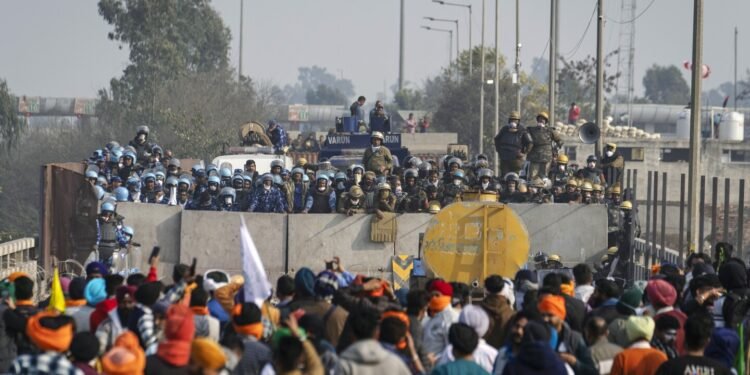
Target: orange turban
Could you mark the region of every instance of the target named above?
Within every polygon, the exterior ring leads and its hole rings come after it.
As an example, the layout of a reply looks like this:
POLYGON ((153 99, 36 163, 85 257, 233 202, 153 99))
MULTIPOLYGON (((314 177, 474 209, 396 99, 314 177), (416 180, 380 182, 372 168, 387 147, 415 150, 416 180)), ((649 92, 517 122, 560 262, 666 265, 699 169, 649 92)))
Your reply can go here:
POLYGON ((146 362, 144 351, 140 346, 137 336, 132 331, 126 331, 116 339, 114 347, 103 356, 101 361, 104 374, 111 375, 143 374, 145 368, 146 362))
POLYGON ((11 273, 8 277, 7 276, 8 281, 13 282, 20 277, 25 277, 30 278, 28 274, 24 272, 19 271, 11 273))
POLYGON ((193 341, 191 347, 191 360, 202 369, 219 370, 225 366, 226 360, 226 356, 223 350, 217 343, 210 339, 204 338, 198 338, 193 341))
POLYGON ((564 297, 555 295, 546 295, 538 301, 538 310, 542 313, 550 314, 556 316, 562 320, 564 320, 566 316, 566 312, 565 303, 564 297))
POLYGON ((51 311, 45 311, 36 314, 29 318, 27 324, 27 335, 36 346, 44 351, 53 351, 62 353, 68 350, 72 341, 74 333, 73 330, 73 321, 71 317, 59 315, 59 313, 51 311))
POLYGON ((560 289, 562 293, 567 295, 571 297, 574 297, 575 291, 575 289, 573 281, 569 282, 571 283, 564 284, 566 283, 562 284, 561 285, 560 289))

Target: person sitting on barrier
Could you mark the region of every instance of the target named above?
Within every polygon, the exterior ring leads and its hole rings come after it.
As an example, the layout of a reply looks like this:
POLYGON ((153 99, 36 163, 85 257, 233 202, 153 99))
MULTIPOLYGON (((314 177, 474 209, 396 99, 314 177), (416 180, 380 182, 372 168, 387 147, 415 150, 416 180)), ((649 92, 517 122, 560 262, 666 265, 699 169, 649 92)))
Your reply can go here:
POLYGON ((392 213, 396 212, 396 197, 392 193, 391 187, 387 182, 378 183, 377 190, 377 194, 374 198, 371 205, 368 206, 368 213, 374 213, 379 219, 384 219, 384 213, 388 212, 392 213))

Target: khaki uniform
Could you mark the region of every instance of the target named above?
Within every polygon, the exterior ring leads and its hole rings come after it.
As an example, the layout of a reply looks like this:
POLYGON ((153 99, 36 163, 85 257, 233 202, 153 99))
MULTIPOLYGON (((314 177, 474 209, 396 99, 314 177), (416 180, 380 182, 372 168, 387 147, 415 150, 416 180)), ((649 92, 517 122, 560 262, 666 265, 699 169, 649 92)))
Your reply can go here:
POLYGON ((553 157, 553 143, 559 146, 562 142, 559 135, 553 129, 546 127, 534 126, 527 129, 533 141, 533 148, 528 152, 527 159, 530 162, 529 171, 530 178, 538 177, 542 178, 547 177, 547 171, 549 164, 553 157))
POLYGON ((384 146, 380 146, 376 151, 372 151, 372 147, 368 147, 365 151, 362 163, 366 171, 371 171, 379 175, 385 174, 385 171, 393 169, 393 159, 390 150, 384 146))

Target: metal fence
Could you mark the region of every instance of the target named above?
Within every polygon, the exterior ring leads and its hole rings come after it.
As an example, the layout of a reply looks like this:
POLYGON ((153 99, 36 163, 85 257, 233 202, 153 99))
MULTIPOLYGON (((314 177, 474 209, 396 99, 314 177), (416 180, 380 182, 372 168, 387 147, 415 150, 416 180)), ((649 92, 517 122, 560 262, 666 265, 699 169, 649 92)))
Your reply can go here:
POLYGON ((653 245, 652 243, 640 238, 636 238, 633 243, 634 257, 633 261, 632 280, 648 280, 651 272, 651 268, 645 260, 652 259, 656 256, 656 261, 650 264, 663 264, 670 263, 679 265, 680 260, 678 251, 668 248, 662 248, 661 245, 653 245))
POLYGON ((736 256, 743 257, 744 231, 745 179, 741 178, 736 179, 707 176, 701 176, 698 188, 699 204, 699 217, 698 228, 690 228, 687 200, 687 181, 685 172, 679 175, 679 198, 676 194, 676 189, 669 190, 670 177, 667 172, 647 171, 646 182, 646 197, 635 197, 638 180, 638 170, 627 170, 624 181, 626 190, 632 195, 624 198, 632 201, 636 210, 641 210, 645 217, 645 225, 641 224, 642 251, 645 256, 643 265, 648 269, 653 264, 672 256, 665 255, 667 238, 672 244, 677 255, 674 263, 682 265, 689 252, 709 252, 718 242, 725 242, 734 246, 736 256), (693 230, 697 230, 700 241, 696 246, 691 246, 688 234, 693 230), (671 236, 667 232, 667 223, 673 227, 671 236), (723 202, 718 201, 721 195, 723 202))

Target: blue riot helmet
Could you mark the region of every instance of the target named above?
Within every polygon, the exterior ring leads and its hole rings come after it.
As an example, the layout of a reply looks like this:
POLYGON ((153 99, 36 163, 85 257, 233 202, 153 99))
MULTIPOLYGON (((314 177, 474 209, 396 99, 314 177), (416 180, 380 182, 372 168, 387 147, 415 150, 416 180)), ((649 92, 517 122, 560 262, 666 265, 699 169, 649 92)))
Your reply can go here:
POLYGON ((204 169, 203 167, 199 162, 198 164, 194 164, 192 168, 191 167, 191 171, 194 175, 198 170, 202 170, 204 169))
POLYGON ((180 159, 174 158, 173 158, 169 160, 168 167, 169 170, 175 170, 180 168, 181 166, 181 164, 180 159))
POLYGON ((316 187, 320 188, 320 186, 319 186, 321 182, 325 182, 325 186, 327 186, 330 181, 330 180, 327 174, 325 173, 320 173, 320 171, 316 177, 316 187))
POLYGON ((177 186, 179 182, 178 178, 172 176, 168 178, 167 178, 164 185, 168 189, 172 187, 177 187, 177 186))
POLYGON ((234 188, 229 187, 225 187, 223 188, 222 188, 219 195, 221 203, 224 205, 230 206, 235 203, 236 197, 236 192, 234 188))
POLYGON ((111 150, 110 154, 110 158, 109 158, 111 163, 118 163, 123 154, 122 150, 120 148, 116 148, 112 150, 111 150))
POLYGON ((99 176, 97 179, 97 180, 96 184, 100 186, 105 187, 108 185, 108 182, 106 178, 102 176, 99 176))
POLYGON ((336 172, 334 176, 334 181, 339 182, 343 182, 347 180, 347 177, 345 173, 343 172, 336 172))
POLYGON ((123 202, 128 201, 129 197, 129 192, 127 188, 123 187, 118 187, 113 192, 117 201, 119 202, 123 202))
POLYGON ((239 168, 235 168, 233 172, 233 175, 238 175, 239 173, 239 175, 243 174, 244 170, 239 168))
POLYGON ((97 185, 93 188, 95 188, 95 192, 97 199, 97 200, 101 200, 104 196, 105 195, 105 191, 101 186, 97 185))
POLYGON ((209 164, 206 168, 205 170, 208 176, 215 175, 219 176, 218 175, 218 168, 217 166, 213 164, 209 164))
POLYGON ((219 173, 220 177, 222 180, 226 178, 231 178, 232 174, 232 171, 228 168, 221 168, 219 173))
POLYGON ((132 227, 128 226, 123 226, 122 231, 123 233, 126 237, 127 238, 127 242, 130 242, 134 236, 134 230, 132 227))
POLYGON ((273 175, 269 174, 271 173, 267 173, 263 175, 261 179, 264 184, 266 181, 270 181, 273 182, 273 175))
POLYGON ((151 151, 152 155, 157 155, 161 157, 163 155, 163 151, 162 147, 158 145, 154 145, 151 151))
POLYGON ((244 185, 244 179, 242 175, 240 174, 234 174, 236 175, 232 176, 231 182, 232 186, 235 190, 239 189, 243 189, 244 185))
POLYGON ((129 150, 123 153, 123 160, 124 164, 127 160, 130 160, 130 163, 134 163, 136 160, 137 159, 135 153, 129 150))
POLYGON ((465 180, 465 174, 463 170, 457 170, 453 172, 452 175, 454 179, 460 179, 465 180))
POLYGON ((187 178, 185 177, 181 177, 178 181, 178 190, 182 190, 187 191, 189 190, 191 185, 191 181, 187 178))
POLYGON ((163 171, 159 170, 159 171, 154 172, 155 177, 157 181, 164 181, 165 177, 166 179, 166 175, 163 171))
POLYGON ((113 141, 115 140, 109 142, 104 146, 111 151, 115 149, 116 148, 120 148, 120 144, 116 141, 113 141))
POLYGON ((271 166, 271 172, 275 174, 279 174, 284 167, 284 164, 282 160, 276 159, 271 161, 270 168, 271 166))
POLYGON ((141 182, 139 178, 135 176, 131 176, 127 181, 127 184, 128 188, 133 188, 136 190, 140 190, 141 182))
POLYGON ((292 169, 291 174, 293 178, 296 174, 305 175, 305 173, 304 169, 299 167, 296 167, 292 169))
POLYGON ((303 174, 302 179, 303 183, 309 183, 310 178, 309 177, 307 174, 303 174))
POLYGON ((212 195, 214 195, 218 193, 220 188, 221 181, 219 177, 215 175, 211 175, 208 179, 208 189, 212 195))
POLYGON ((113 203, 109 202, 103 202, 101 206, 101 212, 102 214, 109 213, 114 213, 115 209, 115 205, 113 203))
POLYGON ((277 187, 281 187, 279 186, 283 185, 283 181, 280 175, 273 175, 273 182, 277 187))
POLYGON ((243 181, 243 189, 247 189, 248 190, 252 189, 252 177, 248 175, 242 175, 243 181))
POLYGON ((95 182, 98 178, 98 174, 96 171, 92 170, 89 170, 85 172, 85 178, 90 181, 95 182))

